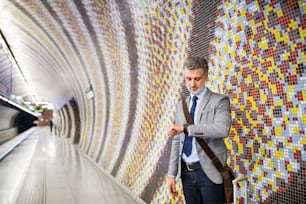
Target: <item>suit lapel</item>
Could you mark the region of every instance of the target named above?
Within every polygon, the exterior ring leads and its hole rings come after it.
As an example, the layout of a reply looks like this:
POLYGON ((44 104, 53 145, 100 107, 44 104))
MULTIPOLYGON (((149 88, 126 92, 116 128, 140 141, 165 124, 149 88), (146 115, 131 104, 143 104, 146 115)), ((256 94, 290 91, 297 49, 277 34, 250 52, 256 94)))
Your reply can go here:
POLYGON ((190 100, 191 96, 189 95, 190 96, 186 97, 185 101, 186 101, 188 109, 189 112, 190 100))
POLYGON ((198 110, 197 116, 196 118, 197 124, 198 122, 202 116, 202 113, 206 107, 208 103, 212 92, 207 88, 207 90, 206 94, 205 94, 203 99, 199 105, 198 110))

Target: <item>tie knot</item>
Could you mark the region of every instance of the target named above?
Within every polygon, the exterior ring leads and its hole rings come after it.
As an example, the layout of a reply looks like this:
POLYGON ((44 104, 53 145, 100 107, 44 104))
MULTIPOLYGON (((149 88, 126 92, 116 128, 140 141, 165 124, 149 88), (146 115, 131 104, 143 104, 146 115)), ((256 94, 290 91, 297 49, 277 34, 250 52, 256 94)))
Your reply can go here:
POLYGON ((192 99, 194 103, 195 102, 196 102, 198 98, 196 95, 195 96, 194 95, 192 99))

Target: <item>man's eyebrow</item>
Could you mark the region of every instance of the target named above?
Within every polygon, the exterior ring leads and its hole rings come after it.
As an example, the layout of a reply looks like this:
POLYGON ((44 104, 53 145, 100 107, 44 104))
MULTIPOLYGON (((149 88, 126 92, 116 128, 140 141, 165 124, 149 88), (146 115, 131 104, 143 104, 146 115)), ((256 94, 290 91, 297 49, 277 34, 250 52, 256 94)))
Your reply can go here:
POLYGON ((199 79, 203 77, 201 77, 184 77, 187 79, 199 79))

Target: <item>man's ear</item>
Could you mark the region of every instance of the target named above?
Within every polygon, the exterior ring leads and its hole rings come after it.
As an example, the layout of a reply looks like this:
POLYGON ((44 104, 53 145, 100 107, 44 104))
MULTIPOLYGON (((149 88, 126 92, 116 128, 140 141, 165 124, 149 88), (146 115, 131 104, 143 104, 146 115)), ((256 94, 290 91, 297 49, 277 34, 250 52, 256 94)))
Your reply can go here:
POLYGON ((204 77, 205 81, 208 81, 209 77, 208 79, 208 72, 206 72, 205 74, 204 72, 204 77))

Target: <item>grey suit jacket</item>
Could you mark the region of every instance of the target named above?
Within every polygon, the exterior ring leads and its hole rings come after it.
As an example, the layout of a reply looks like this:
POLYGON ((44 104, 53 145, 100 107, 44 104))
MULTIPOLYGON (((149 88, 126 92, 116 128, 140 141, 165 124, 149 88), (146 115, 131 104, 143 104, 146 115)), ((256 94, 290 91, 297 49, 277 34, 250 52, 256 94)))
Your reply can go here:
MULTIPOLYGON (((231 125, 230 102, 229 98, 224 95, 215 93, 207 89, 207 91, 197 110, 196 125, 189 125, 189 135, 192 136, 204 139, 219 159, 224 166, 227 159, 227 150, 224 142, 224 138, 228 137, 231 125)), ((176 135, 172 138, 172 144, 169 164, 168 175, 179 179, 181 175, 181 159, 184 141, 185 137, 184 132, 180 134, 176 135)), ((217 184, 223 183, 222 177, 209 158, 196 141, 196 147, 202 168, 211 181, 217 184)), ((182 103, 181 99, 177 104, 176 108, 175 119, 176 124, 187 124, 183 111, 182 103)), ((190 96, 186 98, 187 105, 189 106, 190 96)))

